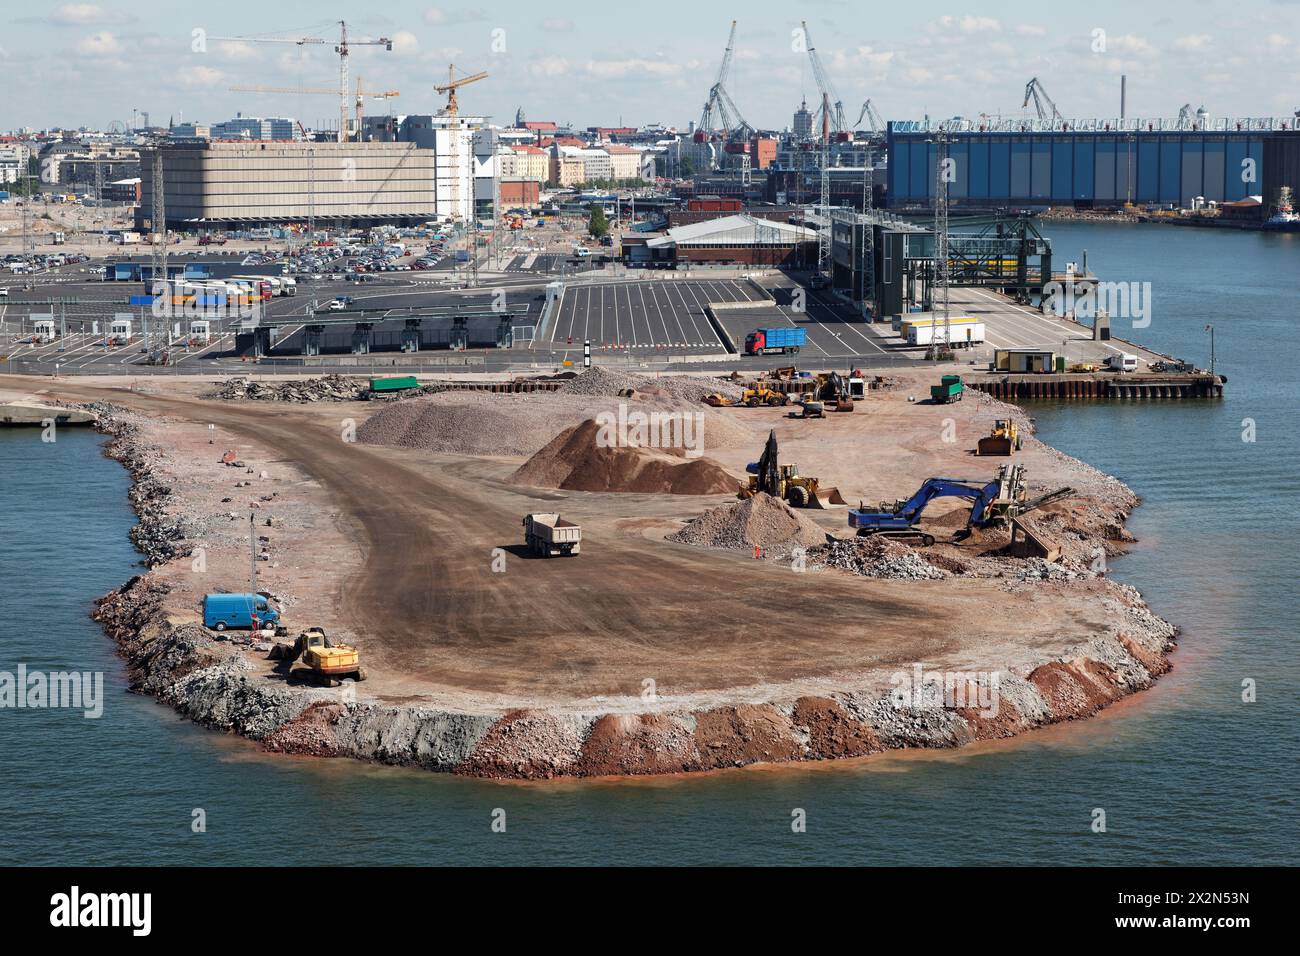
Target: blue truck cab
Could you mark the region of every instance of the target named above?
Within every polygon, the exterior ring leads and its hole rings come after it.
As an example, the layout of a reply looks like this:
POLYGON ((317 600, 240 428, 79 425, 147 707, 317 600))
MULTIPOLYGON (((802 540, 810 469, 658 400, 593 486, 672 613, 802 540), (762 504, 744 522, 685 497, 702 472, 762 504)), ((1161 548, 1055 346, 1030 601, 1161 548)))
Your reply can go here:
POLYGON ((203 605, 204 626, 221 632, 231 628, 253 629, 253 613, 257 616, 259 627, 275 627, 281 617, 278 611, 264 595, 251 593, 216 593, 205 595, 203 605))

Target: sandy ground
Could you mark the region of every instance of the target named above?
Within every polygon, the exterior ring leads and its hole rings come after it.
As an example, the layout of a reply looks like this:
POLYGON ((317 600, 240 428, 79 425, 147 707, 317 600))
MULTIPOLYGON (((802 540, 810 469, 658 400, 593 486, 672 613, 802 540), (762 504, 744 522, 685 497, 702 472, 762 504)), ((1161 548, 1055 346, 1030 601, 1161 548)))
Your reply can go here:
MULTIPOLYGON (((290 630, 315 624, 356 637, 371 675, 362 695, 386 702, 418 700, 480 712, 513 709, 641 711, 644 681, 658 686, 660 707, 698 707, 830 691, 847 681, 877 683, 912 661, 940 668, 1025 670, 1059 656, 1111 626, 1104 580, 1015 588, 996 578, 916 582, 868 580, 839 572, 799 573, 787 564, 668 543, 663 536, 729 496, 707 498, 559 492, 515 487, 505 480, 523 459, 467 458, 350 443, 342 434, 376 410, 373 403, 292 405, 216 402, 196 398, 209 384, 178 379, 126 389, 121 381, 47 381, 0 379, 0 396, 106 400, 139 413, 146 438, 164 450, 157 466, 173 480, 173 509, 194 515, 207 564, 200 574, 189 558, 175 560, 157 573, 174 586, 166 607, 176 620, 195 620, 205 590, 243 588, 248 579, 248 508, 254 506, 271 560, 259 563, 260 585, 282 597, 290 630), (567 560, 531 560, 523 551, 519 517, 532 510, 557 510, 584 527, 583 555, 567 560), (226 449, 236 450, 248 470, 218 463, 226 449), (492 568, 504 551, 505 572, 492 568)), ((991 478, 998 461, 973 458, 974 441, 1005 408, 982 398, 942 407, 907 402, 936 374, 931 371, 858 403, 856 412, 809 421, 789 420, 782 409, 734 410, 755 431, 754 449, 705 449, 738 476, 758 454, 767 429, 775 426, 784 459, 840 488, 849 500, 906 497, 928 475, 991 478)), ((1104 477, 1032 440, 1021 457, 1036 485, 1104 483, 1104 477)), ((845 511, 813 513, 828 531, 847 536, 845 511)), ((257 670, 273 679, 259 656, 257 670)))

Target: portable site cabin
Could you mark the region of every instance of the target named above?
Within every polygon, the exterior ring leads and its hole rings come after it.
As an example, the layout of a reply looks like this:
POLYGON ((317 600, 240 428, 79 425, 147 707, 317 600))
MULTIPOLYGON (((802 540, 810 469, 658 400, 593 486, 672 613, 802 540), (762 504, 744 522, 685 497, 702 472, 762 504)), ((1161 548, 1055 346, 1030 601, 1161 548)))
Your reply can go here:
POLYGON ((994 353, 993 371, 1012 373, 1042 373, 1055 371, 1055 354, 1052 350, 1032 349, 997 349, 994 353))

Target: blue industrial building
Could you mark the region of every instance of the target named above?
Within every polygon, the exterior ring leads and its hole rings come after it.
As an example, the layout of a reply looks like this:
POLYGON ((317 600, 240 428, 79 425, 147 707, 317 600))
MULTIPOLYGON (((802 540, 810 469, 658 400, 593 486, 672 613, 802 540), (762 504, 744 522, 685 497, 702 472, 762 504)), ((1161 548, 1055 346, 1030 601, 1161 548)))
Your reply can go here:
MULTIPOLYGON (((947 133, 947 153, 955 162, 948 196, 953 207, 1118 206, 1127 203, 1190 206, 1196 197, 1215 202, 1235 201, 1263 192, 1265 141, 1275 137, 1295 137, 1294 133, 1249 127, 1204 130, 1138 129, 961 129, 947 133)), ((888 205, 896 209, 929 204, 934 191, 938 146, 929 123, 890 123, 888 137, 888 205)))

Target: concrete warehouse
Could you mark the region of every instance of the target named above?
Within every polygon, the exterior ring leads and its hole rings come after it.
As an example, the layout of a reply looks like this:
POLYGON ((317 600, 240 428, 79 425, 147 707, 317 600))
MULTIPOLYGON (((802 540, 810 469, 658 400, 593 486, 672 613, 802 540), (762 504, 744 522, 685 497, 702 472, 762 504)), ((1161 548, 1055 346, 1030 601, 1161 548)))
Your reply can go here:
MULTIPOLYGON (((228 225, 311 220, 319 224, 358 225, 380 222, 421 222, 435 217, 434 154, 411 143, 382 143, 198 142, 161 146, 167 221, 173 227, 197 223, 228 225)), ((141 205, 137 213, 137 225, 152 221, 153 151, 146 151, 141 166, 141 205)))

